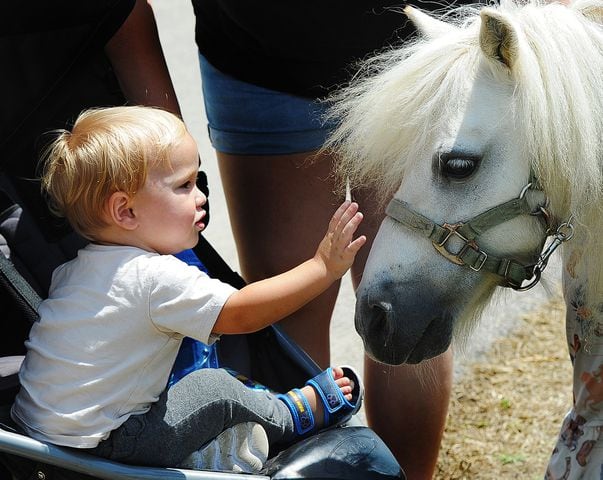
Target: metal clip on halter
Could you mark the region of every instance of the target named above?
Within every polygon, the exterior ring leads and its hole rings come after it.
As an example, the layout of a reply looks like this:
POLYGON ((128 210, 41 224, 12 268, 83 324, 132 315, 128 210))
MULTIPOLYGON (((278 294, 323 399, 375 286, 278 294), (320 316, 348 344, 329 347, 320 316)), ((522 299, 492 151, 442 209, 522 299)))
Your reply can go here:
POLYGON ((539 261, 536 266, 542 273, 548 264, 549 258, 560 245, 573 237, 574 233, 574 227, 572 223, 573 219, 573 214, 567 221, 559 225, 551 242, 541 253, 539 261))
POLYGON ((515 288, 514 289, 518 291, 525 291, 530 289, 539 282, 542 274, 548 265, 548 261, 552 255, 562 243, 570 240, 574 234, 574 227, 572 223, 575 216, 571 215, 566 222, 559 225, 550 243, 544 249, 540 255, 539 259, 534 268, 534 276, 532 280, 529 284, 515 288))

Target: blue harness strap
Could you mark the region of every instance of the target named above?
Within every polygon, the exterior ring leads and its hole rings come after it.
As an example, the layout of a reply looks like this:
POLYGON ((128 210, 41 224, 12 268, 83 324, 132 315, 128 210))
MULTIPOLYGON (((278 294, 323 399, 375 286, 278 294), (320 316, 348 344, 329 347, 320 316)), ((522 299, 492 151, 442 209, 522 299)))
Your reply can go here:
MULTIPOLYGON (((185 337, 182 342, 168 381, 168 388, 173 385, 186 375, 201 368, 219 368, 219 364, 216 344, 208 345, 195 339, 189 337, 185 337)), ((189 265, 195 266, 205 273, 209 273, 206 268, 197 256, 192 250, 187 250, 173 255, 189 265)))

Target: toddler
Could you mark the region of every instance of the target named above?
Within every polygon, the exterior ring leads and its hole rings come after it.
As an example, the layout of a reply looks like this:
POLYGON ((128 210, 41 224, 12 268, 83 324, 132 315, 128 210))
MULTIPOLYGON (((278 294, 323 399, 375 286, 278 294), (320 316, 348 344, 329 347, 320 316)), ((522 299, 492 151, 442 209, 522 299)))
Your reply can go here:
POLYGON ((47 152, 42 184, 54 211, 66 217, 76 231, 92 242, 53 273, 49 296, 39 307, 40 320, 32 327, 20 376, 22 387, 12 409, 12 418, 31 437, 63 446, 84 449, 95 455, 135 464, 159 466, 184 466, 222 433, 241 426, 261 426, 270 444, 286 444, 326 426, 341 423, 359 408, 362 395, 361 383, 349 367, 328 369, 301 387, 281 396, 248 388, 222 369, 203 369, 189 374, 167 390, 166 384, 183 337, 190 337, 211 345, 220 335, 254 332, 282 319, 324 291, 348 270, 366 238, 352 238, 363 217, 355 203, 345 202, 337 209, 313 258, 280 275, 236 289, 171 256, 194 246, 204 226, 206 196, 195 185, 200 162, 196 144, 179 118, 156 108, 131 106, 89 110, 81 114, 70 131, 61 131, 47 152))

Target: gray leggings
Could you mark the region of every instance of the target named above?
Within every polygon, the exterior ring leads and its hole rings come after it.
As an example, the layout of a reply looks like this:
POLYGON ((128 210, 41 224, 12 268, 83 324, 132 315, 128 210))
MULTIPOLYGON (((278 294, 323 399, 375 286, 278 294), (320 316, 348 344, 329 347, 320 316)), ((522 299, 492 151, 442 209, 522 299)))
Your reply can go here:
POLYGON ((284 403, 268 392, 250 389, 222 369, 202 369, 189 374, 163 393, 147 413, 132 416, 89 453, 109 459, 129 463, 150 466, 176 466, 192 453, 226 429, 236 424, 250 421, 259 423, 266 431, 270 444, 278 442, 289 442, 295 438, 294 426, 290 412, 284 403))

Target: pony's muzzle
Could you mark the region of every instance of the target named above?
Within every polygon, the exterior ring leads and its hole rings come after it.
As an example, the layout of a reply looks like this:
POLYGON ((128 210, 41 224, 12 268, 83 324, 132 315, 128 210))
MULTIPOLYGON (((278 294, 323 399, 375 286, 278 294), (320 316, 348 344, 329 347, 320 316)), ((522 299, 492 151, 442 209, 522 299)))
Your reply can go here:
POLYGON ((400 293, 405 290, 387 279, 370 285, 361 283, 358 290, 355 318, 356 329, 363 340, 366 353, 372 358, 383 363, 394 365, 409 363, 415 364, 438 355, 447 350, 451 343, 454 320, 451 315, 439 310, 440 302, 431 294, 422 294, 406 297, 400 293), (425 316, 426 311, 434 312, 433 316, 425 316))

